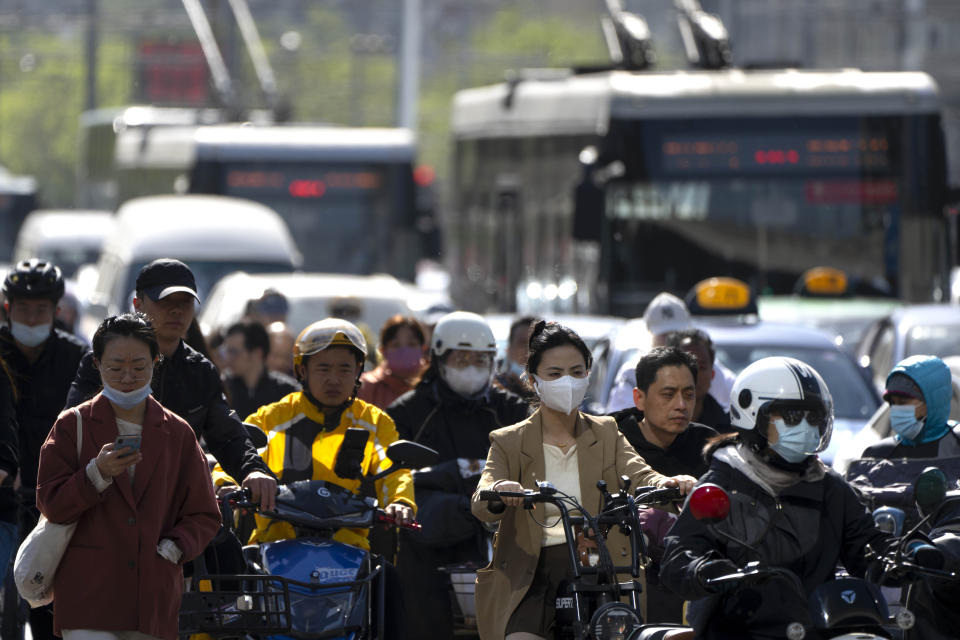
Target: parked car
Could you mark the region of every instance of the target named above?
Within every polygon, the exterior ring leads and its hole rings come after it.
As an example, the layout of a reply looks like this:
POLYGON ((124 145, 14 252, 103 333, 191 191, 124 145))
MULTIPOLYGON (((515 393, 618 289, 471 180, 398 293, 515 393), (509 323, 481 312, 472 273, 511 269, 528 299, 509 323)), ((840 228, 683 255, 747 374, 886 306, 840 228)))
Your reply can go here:
POLYGON ((138 273, 144 265, 158 258, 177 258, 187 263, 194 273, 201 299, 220 278, 229 273, 240 270, 263 272, 292 272, 300 266, 302 258, 285 224, 278 214, 266 206, 246 200, 219 196, 195 195, 173 195, 138 198, 124 203, 116 213, 116 226, 104 244, 97 267, 97 282, 89 297, 88 308, 81 321, 81 333, 89 337, 104 317, 129 309, 138 273))
MULTIPOLYGON (((752 362, 768 356, 786 356, 796 358, 810 365, 822 375, 832 393, 835 411, 834 431, 830 446, 821 456, 828 464, 865 425, 881 403, 879 395, 870 383, 867 372, 846 353, 839 348, 831 336, 820 331, 797 325, 766 322, 734 322, 724 319, 716 322, 700 317, 697 325, 709 334, 715 345, 717 360, 736 374, 752 362)), ((602 413, 617 373, 625 361, 633 359, 650 348, 650 337, 641 318, 626 323, 598 342, 593 351, 595 362, 583 408, 590 413, 602 413)))
POLYGON ((65 278, 74 276, 82 265, 93 263, 97 261, 104 242, 114 228, 114 215, 111 211, 89 210, 40 210, 29 213, 20 228, 13 251, 12 263, 16 263, 34 257, 50 261, 59 266, 65 278))
POLYGON ((888 372, 899 362, 910 355, 933 355, 943 358, 960 354, 960 306, 949 304, 922 304, 902 307, 872 324, 865 334, 857 350, 857 357, 862 365, 869 367, 875 387, 882 392, 888 372))
POLYGON ((215 285, 206 299, 198 318, 205 333, 226 327, 240 319, 245 313, 248 302, 260 298, 269 288, 286 296, 289 307, 287 322, 289 328, 294 335, 313 322, 331 316, 346 317, 365 329, 368 340, 375 346, 375 339, 386 320, 396 314, 411 315, 407 302, 408 286, 390 275, 365 276, 321 273, 257 274, 239 272, 226 275, 215 285))

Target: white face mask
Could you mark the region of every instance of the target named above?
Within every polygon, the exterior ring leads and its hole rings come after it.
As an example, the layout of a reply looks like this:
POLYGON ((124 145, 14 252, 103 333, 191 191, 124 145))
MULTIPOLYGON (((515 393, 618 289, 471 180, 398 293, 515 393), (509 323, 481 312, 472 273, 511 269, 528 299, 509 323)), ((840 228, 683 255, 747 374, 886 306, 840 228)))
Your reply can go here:
POLYGON ((34 326, 27 325, 11 320, 11 332, 15 340, 28 347, 34 347, 39 345, 49 338, 52 328, 52 324, 48 323, 34 326))
POLYGON ((588 377, 576 378, 568 374, 557 379, 546 381, 535 375, 535 387, 543 404, 548 407, 564 414, 569 414, 579 407, 585 396, 588 385, 588 377))
POLYGON ((124 409, 130 409, 138 405, 142 402, 151 394, 152 390, 149 379, 144 386, 129 392, 124 392, 109 386, 104 380, 103 385, 103 395, 114 404, 124 409))
POLYGON ((482 367, 470 366, 459 369, 441 365, 441 374, 448 385, 457 393, 463 396, 468 397, 476 395, 482 391, 490 384, 492 369, 488 367, 482 367))

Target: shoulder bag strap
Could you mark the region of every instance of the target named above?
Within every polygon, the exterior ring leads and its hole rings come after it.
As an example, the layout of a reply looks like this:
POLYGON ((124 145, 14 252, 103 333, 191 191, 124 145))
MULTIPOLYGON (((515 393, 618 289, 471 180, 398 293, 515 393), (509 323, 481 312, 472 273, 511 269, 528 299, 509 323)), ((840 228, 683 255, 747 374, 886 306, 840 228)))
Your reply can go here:
POLYGON ((77 420, 77 434, 76 438, 77 444, 77 451, 78 463, 80 462, 80 458, 82 446, 82 436, 83 434, 82 417, 78 408, 74 406, 73 411, 77 420))

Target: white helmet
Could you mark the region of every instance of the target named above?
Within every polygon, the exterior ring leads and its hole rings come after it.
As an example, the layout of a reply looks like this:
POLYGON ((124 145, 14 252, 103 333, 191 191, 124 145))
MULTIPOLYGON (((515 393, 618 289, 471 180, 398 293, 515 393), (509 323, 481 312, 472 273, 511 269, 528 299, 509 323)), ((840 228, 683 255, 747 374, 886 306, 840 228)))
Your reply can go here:
POLYGON ((456 311, 443 316, 437 323, 432 334, 431 349, 435 356, 441 356, 450 350, 460 350, 496 353, 496 341, 490 327, 480 315, 470 312, 456 311))
POLYGON ((367 347, 365 339, 361 331, 351 322, 337 318, 328 318, 309 325, 298 335, 293 349, 295 365, 300 365, 305 357, 319 352, 331 346, 345 346, 354 348, 361 356, 360 361, 367 357, 367 347))
POLYGON ((803 411, 811 425, 817 426, 820 433, 820 442, 814 453, 822 452, 829 445, 834 418, 832 397, 824 381, 818 372, 802 361, 787 357, 767 357, 752 363, 738 375, 731 390, 730 403, 731 424, 742 432, 749 443, 758 447, 767 446, 766 429, 756 429, 757 424, 768 424, 767 417, 773 408, 783 415, 786 422, 791 423, 791 410, 803 411))

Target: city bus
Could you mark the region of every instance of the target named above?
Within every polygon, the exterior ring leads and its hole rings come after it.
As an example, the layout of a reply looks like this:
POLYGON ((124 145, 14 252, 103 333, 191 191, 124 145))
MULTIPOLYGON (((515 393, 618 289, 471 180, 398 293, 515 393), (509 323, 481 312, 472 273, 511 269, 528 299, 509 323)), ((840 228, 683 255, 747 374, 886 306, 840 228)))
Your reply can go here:
MULTIPOLYGON (((129 130, 174 127, 194 129, 199 125, 222 123, 225 116, 222 110, 209 108, 203 109, 180 107, 158 107, 143 105, 133 105, 89 110, 81 113, 79 125, 79 152, 76 176, 76 205, 81 208, 107 210, 116 210, 120 204, 128 198, 121 199, 120 189, 115 166, 114 158, 118 136, 129 130)), ((170 192, 168 187, 159 193, 170 192)), ((136 195, 151 195, 148 193, 139 193, 136 195)))
MULTIPOLYGON (((231 196, 257 201, 280 213, 303 252, 303 270, 338 273, 367 274, 384 272, 412 281, 418 261, 438 253, 438 235, 428 197, 433 171, 416 165, 417 142, 411 130, 398 128, 351 128, 327 125, 245 123, 241 124, 208 124, 184 122, 191 115, 170 111, 161 123, 140 125, 129 118, 115 129, 108 161, 99 162, 105 179, 87 180, 89 192, 109 195, 115 207, 135 197, 173 193, 193 193, 231 196)), ((203 111, 193 117, 214 121, 217 113, 203 111)), ((112 142, 105 132, 104 145, 112 142)))
POLYGON ((862 295, 883 294, 908 301, 932 300, 948 287, 950 251, 944 208, 947 196, 944 140, 937 87, 931 77, 921 72, 866 72, 858 70, 731 70, 642 72, 617 71, 543 71, 521 74, 508 83, 459 91, 452 102, 453 176, 446 242, 455 299, 476 309, 583 312, 636 316, 657 292, 667 290, 682 296, 696 283, 711 276, 731 276, 748 282, 758 293, 790 293, 802 272, 824 264, 844 271, 862 295))

